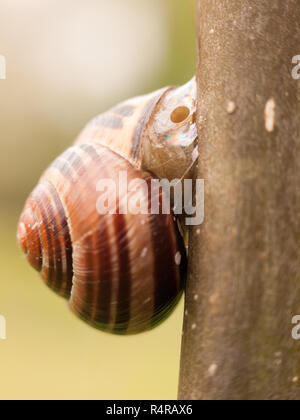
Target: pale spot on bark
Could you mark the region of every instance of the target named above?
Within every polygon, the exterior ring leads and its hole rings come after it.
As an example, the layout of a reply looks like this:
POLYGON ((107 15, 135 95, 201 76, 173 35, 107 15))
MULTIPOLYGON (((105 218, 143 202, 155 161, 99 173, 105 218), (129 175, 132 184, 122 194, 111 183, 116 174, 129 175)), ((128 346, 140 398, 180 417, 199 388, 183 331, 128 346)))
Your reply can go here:
POLYGON ((266 103, 264 115, 265 119, 265 127, 266 131, 270 132, 270 133, 274 131, 275 127, 276 108, 276 104, 274 99, 272 98, 266 103))
POLYGON ((278 367, 279 366, 282 364, 282 353, 283 352, 279 351, 274 353, 275 359, 275 363, 278 367))
POLYGON ((209 367, 208 372, 209 376, 211 377, 215 376, 216 373, 218 368, 217 364, 213 364, 209 367))
POLYGON ((235 102, 231 101, 228 101, 227 104, 226 108, 228 113, 231 114, 233 114, 234 113, 236 109, 236 105, 235 102))

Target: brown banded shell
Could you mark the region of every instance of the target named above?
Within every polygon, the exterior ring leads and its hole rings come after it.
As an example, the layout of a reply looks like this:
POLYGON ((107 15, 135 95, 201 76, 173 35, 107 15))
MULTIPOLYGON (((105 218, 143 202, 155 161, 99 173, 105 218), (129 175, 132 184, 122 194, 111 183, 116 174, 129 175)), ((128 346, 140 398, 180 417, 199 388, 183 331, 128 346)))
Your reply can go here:
POLYGON ((159 104, 172 89, 167 88, 152 94, 128 101, 93 120, 83 131, 74 145, 53 162, 43 175, 38 185, 30 195, 21 216, 18 231, 19 243, 29 262, 41 275, 45 283, 58 294, 68 299, 71 310, 89 324, 104 331, 120 334, 138 333, 152 328, 168 316, 178 301, 183 291, 187 263, 183 238, 180 234, 173 214, 151 214, 151 202, 156 198, 161 205, 164 192, 160 190, 155 198, 149 186, 156 173, 144 164, 143 143, 152 127, 154 117, 160 110, 159 104), (97 189, 98 182, 104 179, 113 180, 119 193, 114 207, 104 214, 97 211, 97 202, 105 192, 97 189), (129 181, 143 181, 149 188, 135 191, 120 189, 120 176, 124 172, 129 181), (138 201, 141 207, 149 210, 143 214, 123 213, 121 204, 125 201, 138 201))

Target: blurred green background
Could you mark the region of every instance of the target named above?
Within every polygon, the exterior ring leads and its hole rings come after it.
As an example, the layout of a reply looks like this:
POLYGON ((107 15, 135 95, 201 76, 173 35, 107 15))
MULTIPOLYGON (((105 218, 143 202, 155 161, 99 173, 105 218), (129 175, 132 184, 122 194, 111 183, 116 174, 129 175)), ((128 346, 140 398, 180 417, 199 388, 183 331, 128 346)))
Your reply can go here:
POLYGON ((7 58, 7 80, 0 80, 0 124, 1 130, 0 195, 1 199, 0 216, 0 314, 7 318, 7 341, 0 341, 0 399, 173 399, 177 397, 183 302, 169 319, 155 330, 138 336, 125 337, 111 336, 92 329, 74 317, 68 310, 64 302, 45 287, 37 274, 29 267, 15 244, 17 221, 26 198, 47 165, 68 146, 90 118, 123 99, 153 90, 167 84, 182 84, 193 76, 195 64, 194 1, 188 0, 0 0, 0 54, 7 58))

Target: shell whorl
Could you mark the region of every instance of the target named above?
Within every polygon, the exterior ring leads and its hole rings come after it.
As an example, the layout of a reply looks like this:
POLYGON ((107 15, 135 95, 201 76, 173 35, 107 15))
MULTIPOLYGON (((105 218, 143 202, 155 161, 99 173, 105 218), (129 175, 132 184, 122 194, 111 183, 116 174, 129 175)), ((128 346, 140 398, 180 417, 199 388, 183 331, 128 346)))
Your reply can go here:
MULTIPOLYGON (((129 179, 141 178, 149 182, 151 178, 150 174, 135 169, 131 163, 104 147, 87 143, 68 150, 50 166, 29 199, 20 222, 19 235, 20 244, 24 241, 24 226, 27 233, 26 251, 29 262, 34 261, 37 269, 37 264, 45 283, 58 294, 67 298, 71 308, 78 316, 93 326, 102 330, 122 334, 136 333, 152 328, 173 309, 182 292, 186 265, 186 259, 182 239, 178 234, 172 215, 151 215, 113 214, 99 215, 95 209, 98 194, 96 187, 99 176, 117 179, 119 171, 127 171, 129 179), (175 260, 179 252, 181 258, 180 265, 175 260)), ((144 200, 150 204, 152 198, 145 195, 144 200)))
MULTIPOLYGON (((138 333, 152 328, 162 321, 174 308, 183 291, 187 263, 184 243, 173 214, 151 214, 152 192, 150 188, 151 181, 155 176, 151 168, 146 168, 143 149, 153 125, 153 118, 160 110, 160 105, 172 89, 166 88, 152 94, 125 102, 93 120, 82 132, 73 146, 56 159, 44 173, 39 183, 28 199, 21 217, 18 229, 18 241, 30 264, 39 271, 45 283, 58 294, 68 299, 71 310, 89 324, 101 330, 118 334, 138 333), (118 192, 118 177, 121 172, 126 173, 129 180, 144 180, 149 187, 138 199, 150 210, 145 214, 123 214, 120 208, 124 196, 118 196, 115 211, 100 215, 95 205, 101 193, 96 188, 100 179, 110 179, 116 182, 118 192)), ((135 191, 126 191, 126 200, 135 199, 135 191)), ((160 190, 158 199, 161 206, 164 192, 160 190)))

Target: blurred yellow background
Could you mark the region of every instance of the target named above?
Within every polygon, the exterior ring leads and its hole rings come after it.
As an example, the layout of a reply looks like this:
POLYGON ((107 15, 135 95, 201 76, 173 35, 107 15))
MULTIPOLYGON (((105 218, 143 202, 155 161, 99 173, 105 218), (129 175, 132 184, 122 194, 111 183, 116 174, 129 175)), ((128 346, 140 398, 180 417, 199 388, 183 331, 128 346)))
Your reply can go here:
POLYGON ((37 274, 29 267, 16 244, 16 230, 18 217, 27 196, 48 164, 67 147, 90 118, 123 99, 153 90, 167 84, 182 84, 194 75, 194 58, 195 44, 193 0, 0 0, 0 55, 5 56, 7 63, 7 80, 0 80, 0 124, 1 130, 0 195, 1 199, 0 214, 0 315, 5 316, 7 323, 7 341, 0 340, 0 399, 173 399, 177 397, 183 302, 169 319, 155 330, 138 336, 122 337, 108 335, 92 329, 74 317, 67 308, 64 302, 45 287, 37 274))

